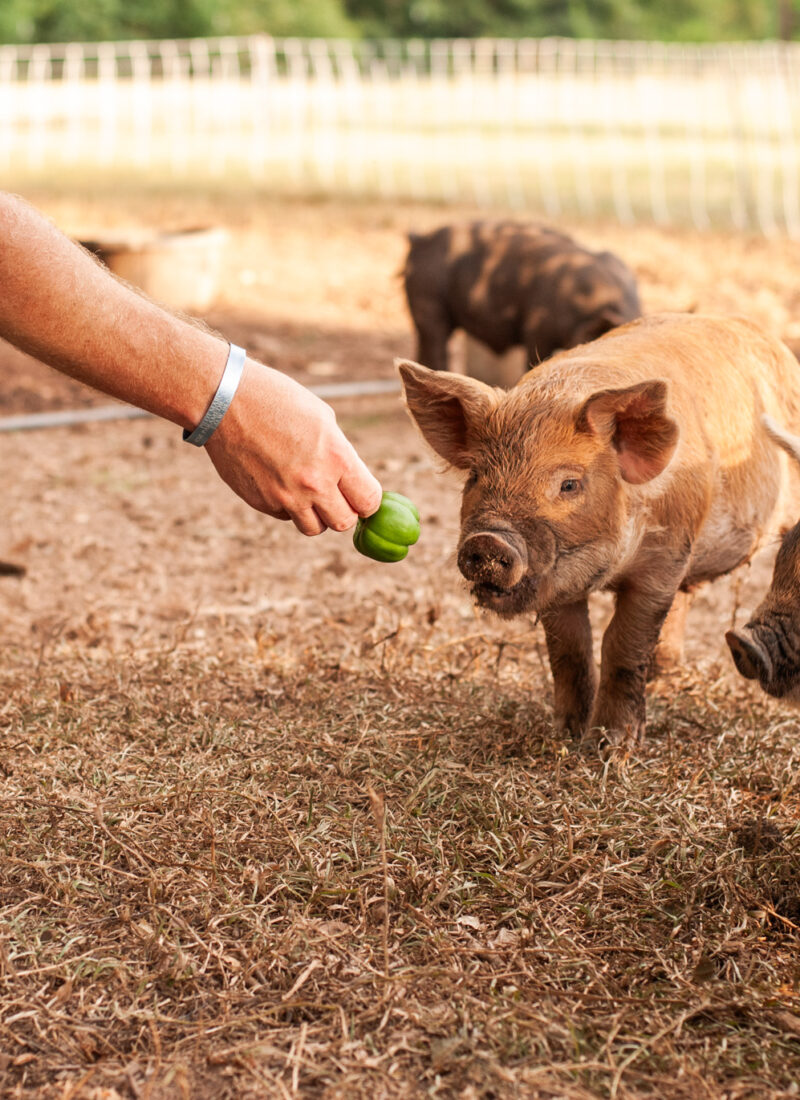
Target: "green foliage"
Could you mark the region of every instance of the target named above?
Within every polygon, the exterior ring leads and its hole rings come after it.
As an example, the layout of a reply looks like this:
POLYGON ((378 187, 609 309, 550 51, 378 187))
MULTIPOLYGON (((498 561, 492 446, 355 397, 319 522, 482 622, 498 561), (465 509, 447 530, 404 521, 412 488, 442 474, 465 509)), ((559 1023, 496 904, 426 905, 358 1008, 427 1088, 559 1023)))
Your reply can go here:
POLYGON ((4 3, 0 3, 0 42, 6 43, 34 41, 34 23, 31 12, 32 4, 27 0, 4 0, 4 3))
POLYGON ((347 10, 366 33, 373 36, 387 35, 432 37, 441 36, 565 36, 569 37, 701 41, 732 39, 758 39, 776 35, 779 27, 778 10, 800 12, 800 0, 712 0, 674 0, 667 6, 660 0, 458 0, 412 0, 411 4, 397 0, 345 0, 347 10))
POLYGON ((506 37, 543 36, 698 41, 800 37, 800 0, 674 0, 667 6, 660 0, 405 0, 79 0, 0 0, 0 42, 45 42, 140 38, 185 37, 266 32, 275 36, 328 37, 506 37))
POLYGON ((81 0, 80 5, 71 0, 0 0, 0 42, 45 42, 90 41, 138 38, 181 38, 233 34, 268 33, 277 36, 354 37, 359 29, 346 13, 341 0, 81 0))
POLYGON ((237 0, 229 0, 225 3, 215 3, 211 4, 215 10, 213 34, 236 34, 267 33, 277 37, 295 36, 304 37, 355 37, 359 32, 355 22, 346 14, 341 0, 237 0))
POLYGON ((562 0, 461 0, 413 0, 409 3, 391 0, 376 4, 373 0, 346 0, 347 9, 369 36, 473 37, 483 35, 518 37, 562 32, 548 30, 548 7, 558 8, 566 6, 562 0))
POLYGON ((118 37, 133 38, 202 37, 213 33, 214 0, 160 0, 156 3, 151 0, 105 0, 117 7, 117 16, 121 33, 118 37))

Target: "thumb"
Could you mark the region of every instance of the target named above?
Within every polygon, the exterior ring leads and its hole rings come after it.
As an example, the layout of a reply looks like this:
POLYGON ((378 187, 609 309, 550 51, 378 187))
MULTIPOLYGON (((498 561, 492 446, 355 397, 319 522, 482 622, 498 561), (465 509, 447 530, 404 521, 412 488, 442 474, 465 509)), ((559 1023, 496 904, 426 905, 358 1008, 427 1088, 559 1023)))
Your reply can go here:
POLYGON ((380 483, 369 470, 365 464, 357 454, 353 451, 353 459, 339 480, 339 489, 352 508, 359 516, 366 517, 374 514, 380 506, 382 497, 382 488, 380 483))

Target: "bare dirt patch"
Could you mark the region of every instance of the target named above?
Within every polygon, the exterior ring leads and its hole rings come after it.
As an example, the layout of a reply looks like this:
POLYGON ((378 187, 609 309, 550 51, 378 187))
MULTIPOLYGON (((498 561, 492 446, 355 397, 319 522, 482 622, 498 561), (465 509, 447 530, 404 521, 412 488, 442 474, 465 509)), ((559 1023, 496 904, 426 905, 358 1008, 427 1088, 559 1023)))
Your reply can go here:
MULTIPOLYGON (((553 734, 543 637, 533 618, 503 625, 474 613, 453 566, 459 482, 438 472, 394 397, 339 403, 339 419, 387 487, 404 492, 420 506, 424 535, 405 564, 381 565, 356 556, 346 535, 309 540, 246 509, 172 426, 149 420, 0 437, 4 503, 0 556, 21 572, 0 578, 0 1089, 3 1095, 113 1099, 117 1096, 500 1097, 787 1097, 795 1095, 800 1048, 798 720, 736 677, 721 636, 734 615, 740 623, 769 580, 770 556, 700 594, 690 614, 687 667, 650 687, 648 739, 634 751, 603 758, 553 734)), ((406 228, 432 226, 453 214, 436 208, 100 195, 92 200, 33 196, 76 237, 123 224, 225 224, 232 236, 224 288, 208 323, 305 381, 392 376, 391 358, 413 351, 398 278, 406 228)), ((614 248, 639 272, 646 308, 731 309, 751 314, 787 337, 798 336, 797 245, 754 238, 572 225, 586 242, 614 248)), ((1 414, 105 400, 4 349, 1 414)), ((609 612, 601 598, 594 611, 598 627, 609 612)))

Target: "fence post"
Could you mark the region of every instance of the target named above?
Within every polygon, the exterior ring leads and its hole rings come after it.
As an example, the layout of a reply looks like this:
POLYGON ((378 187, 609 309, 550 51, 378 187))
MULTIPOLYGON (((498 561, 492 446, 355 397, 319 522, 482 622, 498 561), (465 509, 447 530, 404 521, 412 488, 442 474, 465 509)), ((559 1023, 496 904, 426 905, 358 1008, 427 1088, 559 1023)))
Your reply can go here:
POLYGON ((276 72, 275 46, 272 37, 263 34, 253 36, 249 39, 250 59, 250 83, 252 99, 251 129, 249 147, 251 176, 263 181, 271 137, 270 130, 270 97, 272 89, 272 82, 276 72))
POLYGON ((793 98, 791 83, 793 77, 797 82, 797 66, 800 61, 800 52, 796 44, 786 44, 781 46, 776 95, 778 102, 779 136, 782 170, 782 204, 785 226, 790 237, 795 240, 800 239, 800 175, 798 171, 798 158, 800 151, 797 126, 794 121, 793 104, 797 104, 797 87, 793 98))
POLYGON ((15 126, 19 118, 20 112, 17 102, 18 97, 16 76, 17 60, 17 49, 11 45, 0 46, 0 168, 7 171, 11 168, 15 145, 15 126))

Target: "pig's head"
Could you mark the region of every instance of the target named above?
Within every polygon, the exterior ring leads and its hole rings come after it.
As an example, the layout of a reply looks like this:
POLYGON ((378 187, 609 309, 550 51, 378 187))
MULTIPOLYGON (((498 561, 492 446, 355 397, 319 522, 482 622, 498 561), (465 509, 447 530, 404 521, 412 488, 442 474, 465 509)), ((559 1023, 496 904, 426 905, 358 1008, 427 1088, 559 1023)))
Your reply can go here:
POLYGON ((506 393, 467 377, 439 372, 405 361, 398 364, 408 408, 427 442, 447 463, 467 473, 462 502, 458 565, 479 604, 506 617, 578 600, 613 575, 638 536, 629 506, 629 486, 648 482, 664 470, 674 453, 679 429, 666 411, 667 383, 654 380, 619 389, 603 389, 581 399, 571 395, 568 381, 554 382, 548 390, 523 383, 506 393))
MULTIPOLYGON (((739 631, 727 631, 726 639, 738 671, 747 678, 758 680, 763 690, 773 696, 800 703, 800 522, 785 534, 777 554, 770 589, 748 623, 739 631)), ((790 435, 768 416, 764 416, 763 423, 770 438, 800 464, 800 438, 790 435)))

